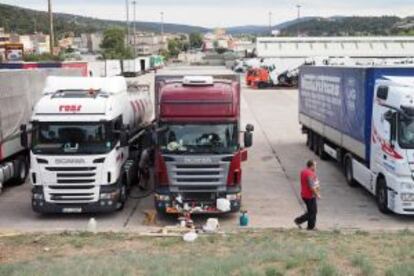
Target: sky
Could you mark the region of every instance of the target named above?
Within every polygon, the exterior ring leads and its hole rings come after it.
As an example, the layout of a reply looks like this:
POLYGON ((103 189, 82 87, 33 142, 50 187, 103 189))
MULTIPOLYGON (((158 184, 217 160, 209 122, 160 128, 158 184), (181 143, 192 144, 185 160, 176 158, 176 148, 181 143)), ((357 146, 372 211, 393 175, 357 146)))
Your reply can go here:
MULTIPOLYGON (((207 27, 224 27, 246 25, 269 25, 269 12, 272 12, 272 23, 275 24, 294 19, 298 16, 296 5, 301 4, 301 16, 321 16, 326 17, 340 15, 350 16, 355 15, 363 16, 376 15, 394 15, 402 17, 414 15, 414 0, 311 0, 183 0, 137 0, 137 21, 160 21, 160 13, 164 12, 164 21, 170 23, 179 23, 207 27)), ((87 16, 104 19, 124 20, 126 16, 125 7, 126 0, 52 0, 54 11, 87 16)), ((40 10, 47 10, 47 0, 0 0, 0 3, 13 5, 40 10)))

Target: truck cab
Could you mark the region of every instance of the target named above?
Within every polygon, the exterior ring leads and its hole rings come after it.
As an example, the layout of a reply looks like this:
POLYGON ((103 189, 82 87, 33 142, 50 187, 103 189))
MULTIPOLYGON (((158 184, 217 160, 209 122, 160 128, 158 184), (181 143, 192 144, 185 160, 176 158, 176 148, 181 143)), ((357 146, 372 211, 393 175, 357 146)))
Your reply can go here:
POLYGON ((397 213, 404 214, 414 214, 414 101, 414 77, 404 77, 386 76, 376 82, 373 109, 372 132, 371 161, 371 169, 376 181, 364 182, 366 187, 373 193, 377 195, 379 207, 383 211, 393 210, 397 213))
POLYGON ((122 208, 127 198, 128 192, 135 179, 139 154, 129 142, 129 138, 139 133, 150 119, 152 108, 148 95, 144 95, 136 91, 127 91, 127 85, 125 79, 121 77, 105 78, 74 78, 50 77, 47 81, 43 96, 35 106, 31 120, 31 138, 30 156, 31 162, 30 175, 33 186, 32 193, 32 207, 35 212, 48 213, 110 212, 122 208))
POLYGON ((154 171, 155 189, 155 207, 159 212, 168 213, 181 213, 185 212, 200 213, 214 213, 235 212, 239 210, 241 205, 242 162, 248 159, 246 148, 252 146, 252 136, 253 126, 249 125, 244 133, 244 146, 240 140, 240 84, 238 78, 228 79, 206 75, 198 76, 160 76, 156 82, 156 94, 157 144, 155 152, 155 167, 154 171), (219 202, 228 204, 227 208, 218 208, 219 202))

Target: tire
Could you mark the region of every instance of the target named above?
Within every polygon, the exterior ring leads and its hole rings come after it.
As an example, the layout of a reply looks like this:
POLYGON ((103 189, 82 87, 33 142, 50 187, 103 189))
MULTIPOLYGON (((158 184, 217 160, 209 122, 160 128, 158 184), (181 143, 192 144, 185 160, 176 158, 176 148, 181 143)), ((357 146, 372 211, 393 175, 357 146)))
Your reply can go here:
POLYGON ((381 179, 378 179, 376 195, 376 198, 379 211, 385 214, 389 214, 390 212, 389 208, 388 207, 388 194, 386 182, 384 178, 379 178, 381 179))
POLYGON ((350 187, 357 187, 358 185, 353 176, 352 162, 352 158, 350 155, 346 155, 344 161, 344 174, 347 182, 350 187))
POLYGON ((314 149, 314 132, 310 130, 308 135, 309 137, 309 148, 312 152, 314 149))
POLYGON ((320 136, 318 146, 318 150, 317 154, 320 158, 322 160, 326 160, 330 157, 329 156, 324 150, 324 143, 325 145, 323 138, 321 137, 320 136))
POLYGON ((306 138, 307 137, 306 141, 306 145, 309 149, 310 148, 311 142, 311 132, 309 129, 307 132, 306 138))
POLYGON ((126 201, 127 201, 127 196, 128 198, 127 192, 127 188, 125 184, 122 184, 119 198, 117 204, 117 211, 120 211, 124 209, 126 201))
POLYGON ((286 85, 287 81, 286 77, 285 76, 281 76, 277 79, 279 80, 279 84, 284 85, 286 85))
POLYGON ((16 165, 15 177, 13 180, 13 184, 17 185, 21 185, 25 183, 28 176, 29 166, 26 158, 22 156, 17 159, 15 163, 16 165))
POLYGON ((319 134, 315 133, 313 133, 313 151, 317 156, 319 149, 320 138, 319 134))
POLYGON ((258 89, 263 89, 267 87, 266 83, 262 82, 259 82, 258 85, 258 89))
POLYGON ((299 78, 296 77, 292 78, 291 82, 291 86, 294 87, 298 87, 298 79, 299 78))

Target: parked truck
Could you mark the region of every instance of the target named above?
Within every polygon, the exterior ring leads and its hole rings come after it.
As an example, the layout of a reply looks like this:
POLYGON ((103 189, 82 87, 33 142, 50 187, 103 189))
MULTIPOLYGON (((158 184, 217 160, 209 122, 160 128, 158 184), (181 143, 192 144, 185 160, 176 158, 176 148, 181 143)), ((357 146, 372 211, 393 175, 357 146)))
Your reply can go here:
POLYGON ((414 80, 414 67, 359 67, 303 66, 300 71, 299 106, 299 120, 302 125, 303 130, 307 135, 307 145, 319 155, 322 159, 331 158, 339 162, 343 169, 347 182, 352 186, 361 185, 374 195, 380 211, 386 213, 390 211, 399 214, 414 214, 414 80))
POLYGON ((139 57, 134 59, 122 60, 122 75, 125 77, 135 77, 141 74, 141 66, 139 57))
POLYGON ((247 159, 247 148, 252 145, 252 137, 253 125, 247 125, 244 134, 244 146, 241 145, 240 132, 241 125, 240 118, 240 81, 238 76, 228 70, 220 69, 202 68, 180 68, 160 71, 155 77, 156 125, 158 136, 155 151, 154 179, 155 183, 155 206, 158 211, 164 213, 215 213, 234 212, 239 210, 241 205, 242 173, 241 163, 247 159))
POLYGON ((35 69, 31 70, 0 70, 0 192, 4 183, 12 181, 17 184, 23 184, 28 174, 29 164, 28 151, 27 147, 22 147, 20 141, 20 128, 22 124, 27 124, 30 119, 32 108, 41 95, 40 92, 45 83, 47 76, 52 75, 68 75, 79 76, 82 74, 81 70, 73 69, 35 69))
POLYGON ((136 179, 140 153, 138 138, 150 122, 152 115, 152 106, 149 93, 142 93, 137 90, 127 90, 127 83, 123 77, 100 78, 75 78, 49 77, 43 92, 43 96, 35 106, 31 120, 32 127, 31 159, 30 175, 33 186, 32 193, 32 207, 35 212, 44 213, 61 213, 106 212, 122 209, 127 198, 129 189, 136 179))

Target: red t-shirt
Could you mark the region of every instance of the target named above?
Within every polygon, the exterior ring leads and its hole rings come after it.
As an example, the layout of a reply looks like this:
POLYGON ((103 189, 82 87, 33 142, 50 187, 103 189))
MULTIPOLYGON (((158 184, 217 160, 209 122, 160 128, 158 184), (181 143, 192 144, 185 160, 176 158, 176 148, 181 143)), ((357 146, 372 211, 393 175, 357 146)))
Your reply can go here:
POLYGON ((315 172, 310 169, 307 168, 301 171, 301 194, 302 198, 309 199, 311 199, 315 197, 315 196, 311 189, 310 182, 309 180, 313 181, 313 183, 317 182, 317 177, 315 173, 315 172))

